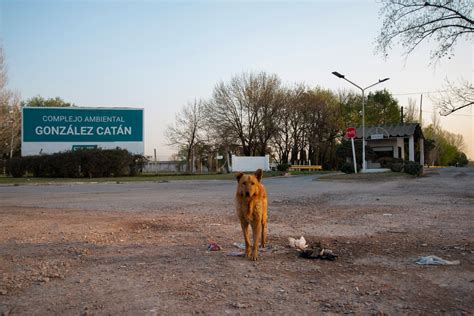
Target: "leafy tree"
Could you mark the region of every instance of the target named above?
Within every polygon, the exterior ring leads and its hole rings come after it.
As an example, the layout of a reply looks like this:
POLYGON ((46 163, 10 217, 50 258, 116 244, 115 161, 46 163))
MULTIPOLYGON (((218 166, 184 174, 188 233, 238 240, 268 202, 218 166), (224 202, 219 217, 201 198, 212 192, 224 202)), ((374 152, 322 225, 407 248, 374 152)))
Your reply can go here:
POLYGON ((367 126, 373 125, 398 124, 400 121, 400 108, 397 100, 393 97, 391 93, 384 89, 385 90, 380 90, 373 93, 369 93, 365 107, 366 123, 367 126))
MULTIPOLYGON (((343 140, 336 145, 336 150, 337 162, 340 167, 343 164, 347 161, 353 161, 352 145, 350 140, 345 139, 341 139, 343 140)), ((354 142, 354 146, 356 158, 356 163, 361 166, 362 164, 362 143, 359 139, 354 142)), ((369 160, 375 159, 376 155, 370 146, 365 146, 366 154, 366 159, 369 160)))
POLYGON ((341 118, 338 109, 338 102, 334 93, 328 90, 319 88, 306 92, 306 104, 303 110, 308 143, 308 156, 312 163, 317 164, 330 161, 333 154, 332 150, 335 146, 335 142, 341 135, 341 118))
POLYGON ((466 154, 462 152, 457 152, 456 157, 455 155, 454 159, 449 162, 449 165, 459 166, 462 167, 467 165, 469 161, 468 160, 466 154))
POLYGON ((432 140, 434 141, 434 145, 431 151, 426 155, 431 163, 435 165, 447 165, 454 160, 455 160, 458 155, 463 152, 464 146, 464 141, 462 135, 451 133, 442 129, 439 123, 439 118, 435 115, 433 117, 433 123, 429 125, 423 129, 423 133, 426 139, 432 140))
MULTIPOLYGON (((397 101, 390 92, 385 89, 369 93, 365 105, 365 126, 374 126, 388 124, 396 124, 400 122, 400 108, 397 101)), ((340 93, 339 97, 341 110, 343 119, 346 123, 346 126, 361 126, 362 120, 362 101, 360 95, 349 93, 342 95, 340 93)))
POLYGON ((76 106, 72 103, 66 102, 60 98, 58 97, 53 98, 45 99, 41 96, 37 96, 33 97, 23 102, 22 101, 22 106, 33 107, 69 107, 76 106))
POLYGON ((361 125, 362 119, 362 109, 361 96, 353 92, 346 90, 338 90, 339 106, 339 111, 342 117, 343 122, 345 128, 358 126, 361 125))

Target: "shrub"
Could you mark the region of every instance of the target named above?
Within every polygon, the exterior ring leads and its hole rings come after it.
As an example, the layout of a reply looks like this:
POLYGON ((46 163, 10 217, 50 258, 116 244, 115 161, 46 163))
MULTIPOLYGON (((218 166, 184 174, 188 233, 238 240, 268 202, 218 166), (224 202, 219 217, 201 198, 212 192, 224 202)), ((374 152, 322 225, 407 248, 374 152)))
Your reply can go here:
POLYGON ((404 168, 405 173, 417 176, 419 176, 422 174, 423 166, 420 164, 416 162, 412 161, 409 161, 405 163, 404 168))
POLYGON ((131 176, 135 176, 141 173, 146 162, 146 158, 144 156, 140 155, 133 155, 129 165, 130 175, 131 176))
POLYGON ((7 174, 12 176, 13 177, 22 177, 26 172, 26 165, 24 161, 23 161, 21 157, 14 157, 7 161, 6 166, 6 170, 7 174))
POLYGON ((345 173, 347 174, 354 173, 354 164, 351 162, 346 162, 341 166, 340 171, 345 173))
POLYGON ((457 152, 455 156, 448 164, 448 165, 455 166, 463 167, 468 164, 469 160, 468 162, 467 156, 463 153, 461 152, 457 152))
POLYGON ((403 159, 399 158, 387 157, 382 157, 377 160, 377 162, 379 162, 381 167, 383 168, 387 168, 391 169, 393 164, 398 163, 402 163, 403 165, 403 159))
POLYGON ((88 149, 46 155, 22 157, 16 157, 9 162, 8 173, 15 177, 21 177, 27 172, 31 173, 36 177, 68 177, 72 178, 81 177, 107 177, 112 175, 116 177, 130 175, 136 175, 140 173, 147 158, 140 155, 132 155, 126 150, 117 148, 112 150, 88 149))
POLYGON ((391 171, 396 172, 403 172, 404 168, 404 164, 401 162, 394 162, 396 163, 392 163, 390 166, 391 171))
POLYGON ((277 166, 277 170, 280 171, 284 172, 288 171, 288 170, 291 165, 289 164, 285 164, 285 163, 283 164, 278 164, 277 166))

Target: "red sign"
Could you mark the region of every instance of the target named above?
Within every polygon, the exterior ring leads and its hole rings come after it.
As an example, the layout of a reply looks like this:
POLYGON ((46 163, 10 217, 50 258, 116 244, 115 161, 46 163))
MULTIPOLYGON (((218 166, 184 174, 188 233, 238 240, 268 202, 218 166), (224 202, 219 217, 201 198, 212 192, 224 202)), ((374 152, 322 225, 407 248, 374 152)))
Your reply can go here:
POLYGON ((346 137, 350 139, 356 137, 356 129, 352 127, 350 127, 346 129, 346 137))

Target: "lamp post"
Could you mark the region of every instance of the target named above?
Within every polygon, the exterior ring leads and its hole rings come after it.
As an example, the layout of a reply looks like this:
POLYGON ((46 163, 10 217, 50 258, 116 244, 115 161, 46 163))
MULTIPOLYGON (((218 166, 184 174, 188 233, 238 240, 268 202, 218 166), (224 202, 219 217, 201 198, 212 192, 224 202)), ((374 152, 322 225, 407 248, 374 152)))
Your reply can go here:
POLYGON ((349 80, 343 75, 338 72, 334 71, 332 74, 341 79, 345 80, 356 87, 361 90, 362 94, 362 170, 364 171, 367 169, 365 155, 365 90, 366 90, 376 85, 386 81, 390 79, 390 78, 379 79, 378 82, 375 83, 364 88, 361 87, 353 82, 349 80))

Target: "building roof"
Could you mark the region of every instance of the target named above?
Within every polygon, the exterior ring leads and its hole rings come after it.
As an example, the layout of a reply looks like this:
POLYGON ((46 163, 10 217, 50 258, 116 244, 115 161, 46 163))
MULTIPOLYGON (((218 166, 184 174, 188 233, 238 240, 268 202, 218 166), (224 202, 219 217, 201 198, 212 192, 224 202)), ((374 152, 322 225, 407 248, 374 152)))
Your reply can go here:
MULTIPOLYGON (((377 135, 384 134, 383 138, 402 137, 407 137, 412 136, 424 138, 422 132, 420 125, 417 123, 406 123, 402 124, 393 124, 374 126, 365 126, 365 135, 367 140, 371 140, 371 135, 377 135)), ((356 138, 361 140, 362 136, 362 127, 356 127, 356 138)))

